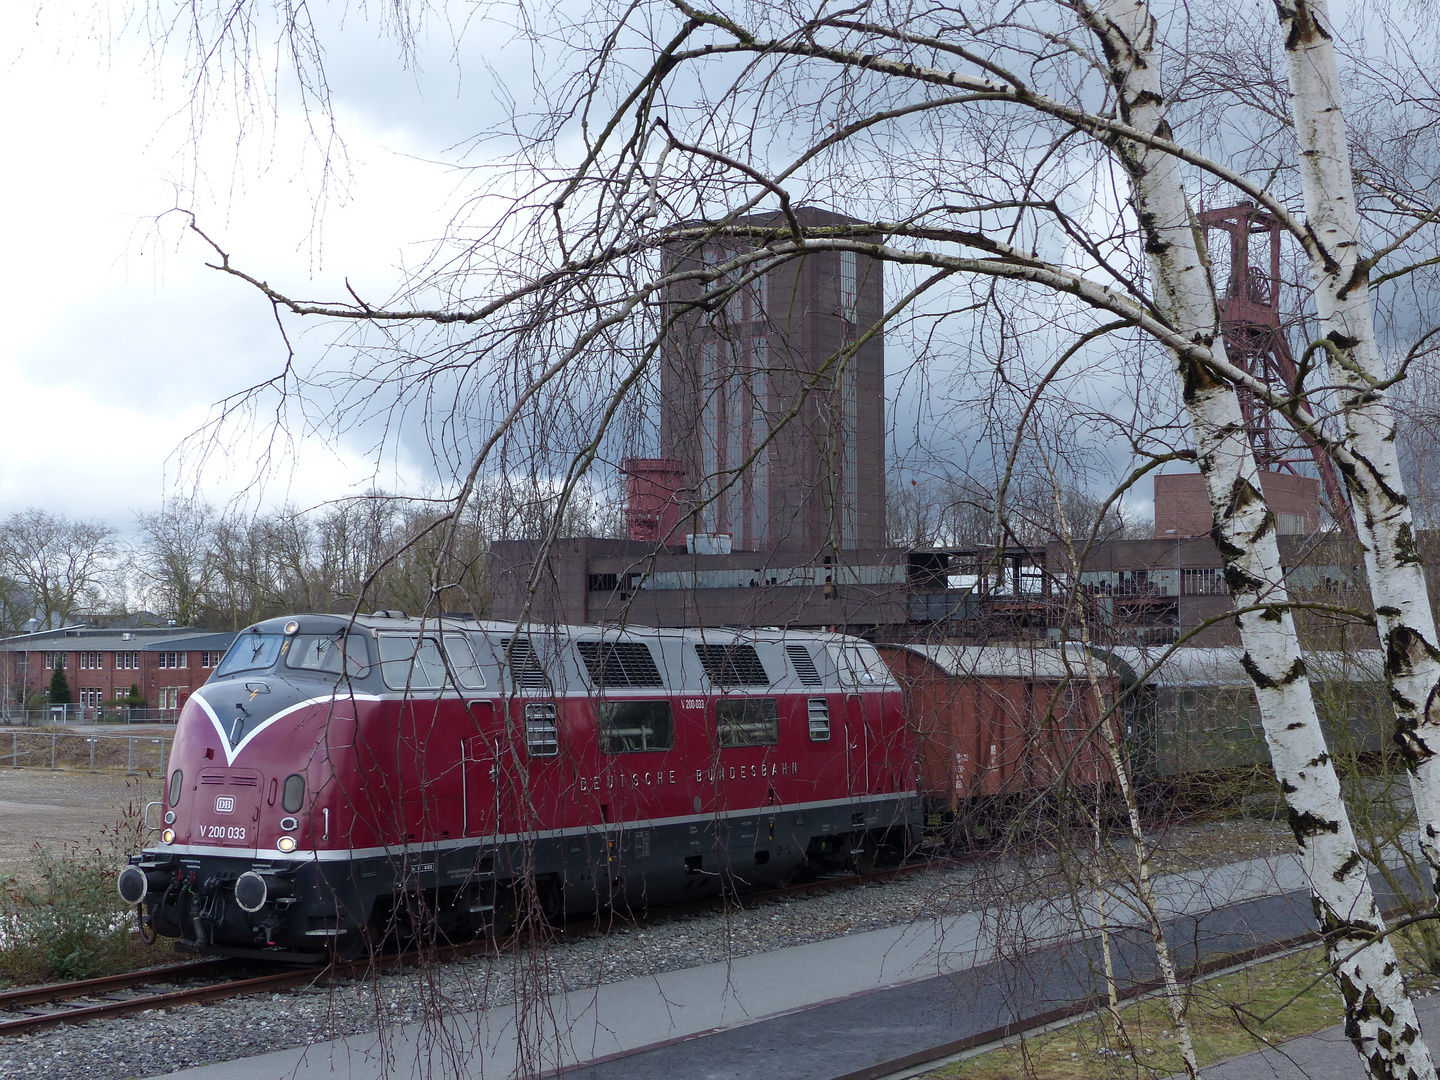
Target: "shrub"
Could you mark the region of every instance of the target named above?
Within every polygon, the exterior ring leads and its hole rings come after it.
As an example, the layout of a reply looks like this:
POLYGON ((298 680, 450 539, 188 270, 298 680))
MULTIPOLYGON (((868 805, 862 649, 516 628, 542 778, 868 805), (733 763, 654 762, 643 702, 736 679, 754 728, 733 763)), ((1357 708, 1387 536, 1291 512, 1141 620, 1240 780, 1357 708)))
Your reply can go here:
POLYGON ((19 983, 84 979, 166 962, 174 957, 169 945, 150 949, 140 938, 134 909, 120 899, 114 883, 128 851, 138 847, 143 826, 135 803, 113 827, 102 829, 99 842, 85 841, 56 849, 36 844, 27 867, 0 880, 0 977, 19 983))

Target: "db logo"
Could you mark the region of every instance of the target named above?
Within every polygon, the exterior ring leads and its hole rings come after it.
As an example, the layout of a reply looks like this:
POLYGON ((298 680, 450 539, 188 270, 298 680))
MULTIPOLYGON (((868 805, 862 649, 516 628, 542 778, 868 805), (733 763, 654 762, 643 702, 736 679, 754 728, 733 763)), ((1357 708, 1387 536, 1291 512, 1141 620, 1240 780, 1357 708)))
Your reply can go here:
POLYGON ((232 813, 235 808, 235 801, 233 797, 229 796, 217 796, 215 804, 215 810, 219 813, 232 813))

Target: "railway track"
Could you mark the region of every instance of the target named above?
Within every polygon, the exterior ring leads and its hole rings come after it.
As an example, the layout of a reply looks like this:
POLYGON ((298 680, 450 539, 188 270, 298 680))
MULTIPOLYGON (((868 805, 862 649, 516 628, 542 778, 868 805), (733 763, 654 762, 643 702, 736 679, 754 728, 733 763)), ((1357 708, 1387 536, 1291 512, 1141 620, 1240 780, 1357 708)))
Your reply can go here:
MULTIPOLYGON (((511 939, 497 941, 481 938, 474 941, 424 947, 376 956, 367 960, 304 968, 287 966, 284 970, 236 977, 225 977, 254 967, 255 962, 222 958, 189 962, 99 978, 0 991, 0 1036, 14 1036, 69 1024, 294 987, 358 977, 433 961, 444 961, 504 949, 511 939), (177 985, 198 980, 198 985, 177 985)), ((932 862, 915 862, 862 875, 848 874, 744 894, 730 899, 743 904, 882 881, 928 868, 932 862)), ((716 899, 670 906, 652 912, 650 917, 672 917, 715 908, 716 899)), ((561 934, 603 932, 609 927, 589 917, 561 926, 561 934)))

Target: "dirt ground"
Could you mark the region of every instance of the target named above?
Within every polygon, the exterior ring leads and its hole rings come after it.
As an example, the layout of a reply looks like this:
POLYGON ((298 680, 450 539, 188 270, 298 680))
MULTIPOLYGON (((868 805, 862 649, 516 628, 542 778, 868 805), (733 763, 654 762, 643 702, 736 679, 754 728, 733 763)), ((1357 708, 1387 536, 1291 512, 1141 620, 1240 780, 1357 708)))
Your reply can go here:
MULTIPOLYGON (((162 781, 158 772, 130 777, 119 773, 0 768, 0 877, 24 871, 36 842, 58 849, 65 845, 84 842, 87 846, 110 845, 107 836, 142 816, 146 802, 161 798, 162 781)), ((158 822, 158 808, 151 816, 158 822)))

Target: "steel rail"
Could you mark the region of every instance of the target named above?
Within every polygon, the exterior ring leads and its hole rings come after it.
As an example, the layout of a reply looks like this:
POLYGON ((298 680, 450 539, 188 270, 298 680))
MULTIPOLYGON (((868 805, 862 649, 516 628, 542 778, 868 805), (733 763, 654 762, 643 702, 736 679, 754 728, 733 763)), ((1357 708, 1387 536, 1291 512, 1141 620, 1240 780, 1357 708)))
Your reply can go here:
POLYGON ((210 960, 195 961, 78 981, 47 984, 0 992, 0 1010, 18 1008, 36 1004, 60 1001, 139 986, 209 974, 235 966, 235 961, 224 957, 210 960))

